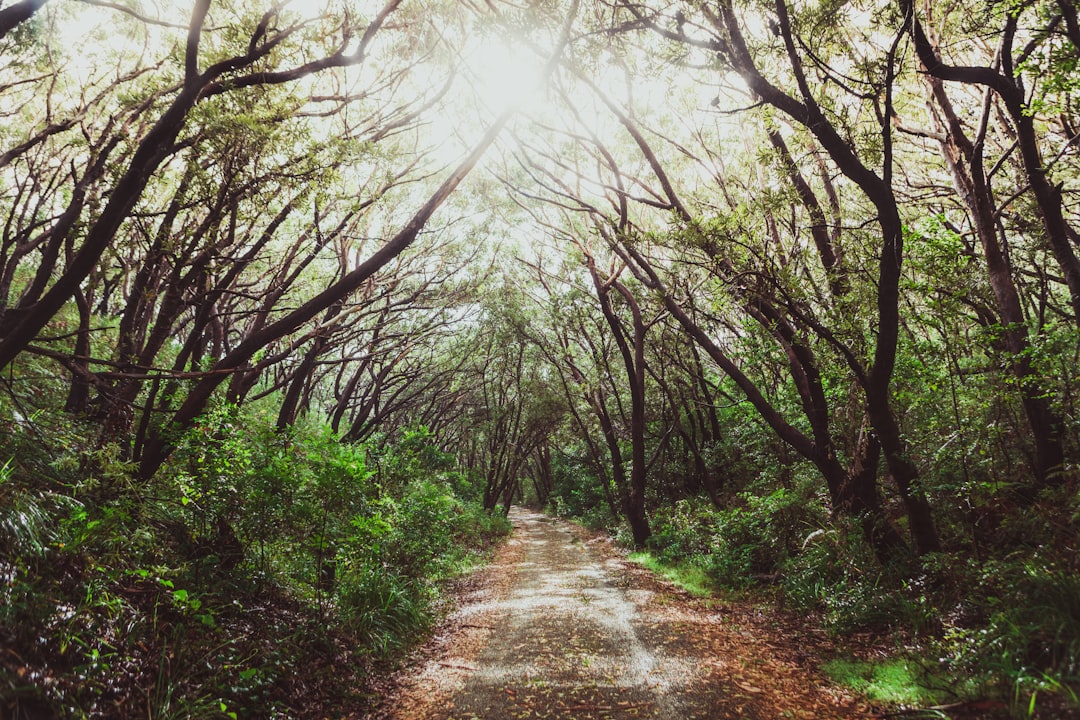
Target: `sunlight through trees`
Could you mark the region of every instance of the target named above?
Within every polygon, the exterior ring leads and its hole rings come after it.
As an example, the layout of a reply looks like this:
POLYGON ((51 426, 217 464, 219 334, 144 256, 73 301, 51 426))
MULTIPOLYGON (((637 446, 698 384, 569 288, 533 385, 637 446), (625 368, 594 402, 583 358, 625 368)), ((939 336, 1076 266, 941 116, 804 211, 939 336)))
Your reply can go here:
POLYGON ((627 545, 700 570, 719 588, 777 585, 784 602, 843 632, 872 628, 902 635, 966 683, 956 697, 985 694, 1076 707, 1080 646, 1077 588, 1080 306, 1080 25, 1073 0, 941 5, 928 0, 816 2, 464 1, 19 0, 0 4, 0 438, 0 642, 17 652, 0 663, 5 698, 78 716, 103 716, 106 696, 144 716, 163 715, 173 693, 189 715, 258 716, 299 701, 279 680, 287 663, 243 669, 235 656, 201 675, 149 678, 172 644, 208 647, 248 622, 237 598, 273 597, 279 616, 315 617, 364 646, 388 652, 424 628, 437 585, 467 553, 505 530, 497 512, 523 502, 614 531, 627 545), (172 612, 167 642, 147 618, 172 612), (130 664, 132 681, 112 681, 113 670, 130 664), (119 617, 140 630, 118 640, 119 617))

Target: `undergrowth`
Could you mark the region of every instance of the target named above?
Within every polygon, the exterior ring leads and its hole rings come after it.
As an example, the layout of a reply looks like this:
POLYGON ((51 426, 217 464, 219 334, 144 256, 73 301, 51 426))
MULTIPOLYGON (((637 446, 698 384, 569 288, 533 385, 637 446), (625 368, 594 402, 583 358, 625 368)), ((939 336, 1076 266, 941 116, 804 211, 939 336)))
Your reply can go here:
POLYGON ((1075 551, 1080 532, 1077 498, 1066 489, 1048 491, 1025 510, 1002 514, 999 499, 992 527, 988 516, 980 554, 954 543, 953 550, 882 565, 871 552, 855 523, 828 516, 821 501, 808 491, 789 487, 762 493, 740 492, 717 506, 699 497, 659 506, 650 518, 653 531, 646 552, 631 557, 692 592, 748 593, 756 600, 773 597, 780 608, 820 624, 841 641, 848 635, 874 639, 890 656, 871 661, 840 657, 825 669, 836 679, 877 701, 913 708, 991 699, 1013 717, 1080 717, 1080 569, 1075 551), (1009 551, 988 553, 991 542, 1009 551))
POLYGON ((509 527, 504 518, 484 512, 451 458, 432 447, 423 431, 361 445, 342 444, 322 426, 297 427, 281 433, 256 413, 223 406, 178 440, 171 463, 149 481, 139 482, 119 447, 93 448, 82 438, 94 436, 69 419, 41 417, 4 429, 0 449, 0 644, 6 650, 0 662, 0 717, 216 718, 320 717, 362 705, 365 673, 423 634, 438 614, 440 582, 468 568, 509 527))
POLYGON ((692 565, 683 564, 675 565, 669 565, 658 559, 648 552, 636 552, 629 555, 628 559, 663 577, 692 595, 698 597, 708 597, 714 594, 716 587, 704 571, 692 565))

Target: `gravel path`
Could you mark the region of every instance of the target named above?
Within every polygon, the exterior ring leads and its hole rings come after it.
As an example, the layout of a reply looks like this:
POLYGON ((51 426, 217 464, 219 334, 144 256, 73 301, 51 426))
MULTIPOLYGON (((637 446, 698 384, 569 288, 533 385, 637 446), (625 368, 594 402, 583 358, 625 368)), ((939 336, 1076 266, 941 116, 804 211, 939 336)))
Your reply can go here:
POLYGON ((473 591, 465 593, 461 606, 402 681, 400 691, 386 701, 389 712, 375 716, 404 720, 624 719, 649 717, 655 720, 812 718, 819 720, 860 716, 850 698, 824 685, 768 633, 768 629, 741 610, 691 598, 628 562, 602 540, 591 539, 580 529, 538 513, 516 508, 511 514, 515 534, 473 591))
POLYGON ((450 718, 460 720, 526 717, 545 718, 628 717, 672 720, 694 716, 677 701, 685 685, 695 677, 695 666, 684 658, 670 656, 643 641, 637 626, 641 619, 636 606, 601 559, 563 525, 528 511, 516 511, 513 519, 525 551, 510 596, 502 603, 503 619, 477 663, 478 669, 453 700, 450 718))

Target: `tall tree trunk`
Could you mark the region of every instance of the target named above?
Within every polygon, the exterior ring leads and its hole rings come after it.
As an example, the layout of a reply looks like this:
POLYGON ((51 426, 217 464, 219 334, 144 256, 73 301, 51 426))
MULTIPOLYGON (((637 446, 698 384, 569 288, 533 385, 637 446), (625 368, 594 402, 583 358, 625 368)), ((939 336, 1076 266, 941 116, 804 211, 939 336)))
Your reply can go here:
POLYGON ((89 401, 91 372, 89 362, 91 350, 90 329, 91 309, 85 293, 80 288, 76 293, 75 298, 79 316, 79 326, 77 330, 76 339, 72 361, 72 375, 70 387, 65 404, 65 411, 72 414, 82 414, 86 412, 89 401))
MULTIPOLYGON (((946 92, 943 80, 928 73, 924 74, 933 103, 942 113, 945 133, 941 141, 943 155, 951 170, 958 193, 967 207, 984 253, 988 274, 1001 322, 1001 331, 1009 356, 1010 367, 1017 381, 1023 407, 1035 447, 1034 472, 1037 487, 1044 486, 1059 475, 1065 461, 1062 437, 1062 423, 1045 396, 1041 381, 1030 360, 1030 344, 1019 293, 1014 282, 1011 269, 997 235, 993 197, 983 165, 982 143, 986 127, 985 115, 975 143, 969 138, 946 92)), ((989 111, 989 99, 984 114, 989 111)))
POLYGON ((647 479, 647 462, 645 442, 645 375, 644 350, 645 328, 639 307, 629 290, 614 278, 606 282, 600 277, 592 257, 587 255, 586 263, 596 291, 602 313, 620 351, 631 396, 631 469, 629 486, 624 498, 623 514, 630 526, 635 546, 643 548, 651 533, 645 507, 645 498, 647 479), (627 335, 611 304, 610 291, 613 286, 630 306, 632 317, 632 345, 628 342, 627 335))
POLYGON ((1076 234, 1064 218, 1062 189, 1052 184, 1039 147, 1034 115, 1028 108, 1021 77, 1013 66, 1014 61, 1012 44, 1017 28, 1017 14, 1008 12, 1005 27, 1001 33, 1002 41, 1000 55, 1002 71, 989 67, 949 66, 939 57, 915 12, 913 0, 901 0, 900 5, 910 16, 910 29, 916 52, 927 73, 940 80, 982 85, 992 89, 1002 100, 1013 122, 1025 176, 1038 208, 1046 239, 1060 268, 1069 292, 1075 322, 1080 323, 1080 265, 1070 237, 1076 234))

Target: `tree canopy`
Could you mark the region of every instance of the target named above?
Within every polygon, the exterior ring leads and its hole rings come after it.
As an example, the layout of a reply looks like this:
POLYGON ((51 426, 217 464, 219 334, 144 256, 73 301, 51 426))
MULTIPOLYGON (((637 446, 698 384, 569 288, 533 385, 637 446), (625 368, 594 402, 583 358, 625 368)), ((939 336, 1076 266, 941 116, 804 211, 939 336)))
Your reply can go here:
MULTIPOLYGON (((40 580, 47 558, 61 563, 66 591, 102 582, 123 605, 121 570, 172 589, 182 576, 193 590, 169 602, 183 618, 211 617, 192 602, 205 557, 244 577, 293 576, 279 587, 359 627, 393 591, 420 598, 458 536, 496 531, 479 514, 525 501, 624 532, 629 545, 704 568, 721 587, 780 581, 795 606, 823 611, 838 628, 916 626, 947 643, 952 671, 990 664, 1026 697, 1050 687, 1077 692, 1080 652, 1077 594, 1080 308, 1080 25, 1073 0, 945 4, 904 0, 662 2, 550 0, 535 3, 335 0, 304 2, 27 0, 0 4, 0 369, 0 526, 4 640, 27 642, 16 626, 53 627, 57 616, 33 600, 59 591, 40 580), (439 542, 415 544, 429 521, 439 542)), ((103 652, 97 627, 78 634, 82 667, 103 652)), ((266 709, 238 690, 231 701, 266 709)), ((74 693, 83 714, 99 712, 74 693)))

